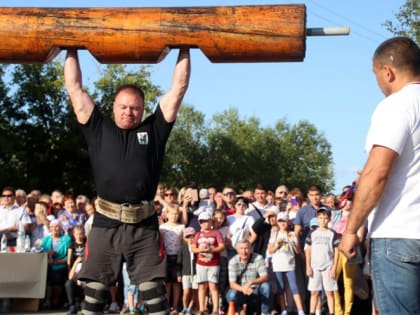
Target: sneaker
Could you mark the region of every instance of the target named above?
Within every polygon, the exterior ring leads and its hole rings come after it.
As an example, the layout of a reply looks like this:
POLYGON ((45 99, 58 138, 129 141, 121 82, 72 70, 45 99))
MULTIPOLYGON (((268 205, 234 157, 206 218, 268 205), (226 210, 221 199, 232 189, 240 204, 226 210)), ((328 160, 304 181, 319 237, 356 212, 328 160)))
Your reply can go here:
POLYGON ((69 308, 68 312, 66 313, 69 314, 77 314, 78 312, 77 307, 75 305, 71 305, 69 308))
POLYGON ((298 315, 305 315, 305 312, 302 310, 301 309, 298 313, 298 315))
POLYGON ((181 315, 185 315, 187 312, 187 308, 183 308, 179 313, 181 315))
POLYGON ((287 315, 287 310, 283 310, 280 315, 287 315))
POLYGON ((120 314, 121 315, 122 315, 128 312, 128 309, 126 305, 124 304, 121 309, 120 314))
POLYGON ((138 313, 142 314, 146 314, 147 312, 144 304, 140 304, 137 308, 138 313))
POLYGON ((118 313, 119 311, 119 310, 118 306, 116 302, 112 302, 108 309, 108 313, 118 313))

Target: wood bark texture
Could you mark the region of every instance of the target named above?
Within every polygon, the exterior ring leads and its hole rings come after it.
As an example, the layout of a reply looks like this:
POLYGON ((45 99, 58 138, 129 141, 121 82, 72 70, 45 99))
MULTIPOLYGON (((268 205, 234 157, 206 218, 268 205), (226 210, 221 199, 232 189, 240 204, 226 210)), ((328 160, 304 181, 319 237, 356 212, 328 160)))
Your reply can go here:
POLYGON ((179 7, 145 8, 18 8, 6 7, 0 8, 0 63, 48 63, 62 50, 70 47, 87 50, 101 63, 158 63, 166 56, 170 49, 185 46, 200 49, 211 62, 263 62, 302 61, 305 55, 306 25, 306 7, 302 5, 258 5, 250 6, 179 7))

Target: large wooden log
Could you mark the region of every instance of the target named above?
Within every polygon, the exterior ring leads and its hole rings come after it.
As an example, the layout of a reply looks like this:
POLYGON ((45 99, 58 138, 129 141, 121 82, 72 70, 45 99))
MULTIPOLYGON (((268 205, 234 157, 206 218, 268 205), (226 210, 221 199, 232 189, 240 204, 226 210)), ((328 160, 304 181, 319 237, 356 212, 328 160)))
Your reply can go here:
POLYGON ((5 8, 0 8, 0 63, 48 63, 63 49, 73 47, 87 50, 101 63, 156 63, 162 60, 171 48, 186 46, 198 48, 213 62, 259 62, 302 61, 305 55, 306 23, 306 7, 302 5, 260 5, 254 6, 183 7, 163 8, 5 8))

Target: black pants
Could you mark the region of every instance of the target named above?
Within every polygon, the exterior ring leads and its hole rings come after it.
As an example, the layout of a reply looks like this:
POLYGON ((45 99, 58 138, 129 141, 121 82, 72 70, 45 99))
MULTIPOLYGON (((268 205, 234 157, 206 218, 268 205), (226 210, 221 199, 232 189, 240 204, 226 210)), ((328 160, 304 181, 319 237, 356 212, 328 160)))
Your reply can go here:
POLYGON ((69 305, 74 305, 77 303, 75 302, 80 302, 83 300, 84 296, 84 292, 83 288, 78 285, 77 284, 77 280, 67 280, 65 284, 65 289, 67 298, 69 305))

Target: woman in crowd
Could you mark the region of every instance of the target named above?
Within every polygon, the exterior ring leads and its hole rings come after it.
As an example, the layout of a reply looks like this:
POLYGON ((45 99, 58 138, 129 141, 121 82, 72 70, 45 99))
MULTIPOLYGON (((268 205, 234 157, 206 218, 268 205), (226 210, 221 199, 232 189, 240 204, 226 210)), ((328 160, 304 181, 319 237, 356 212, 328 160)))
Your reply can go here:
POLYGON ((54 220, 50 222, 50 232, 51 234, 44 237, 41 242, 41 248, 43 252, 47 252, 48 256, 47 286, 46 300, 44 304, 45 308, 50 308, 52 306, 61 306, 61 294, 68 275, 67 262, 68 258, 67 257, 68 249, 71 242, 71 237, 63 233, 58 220, 54 220))

